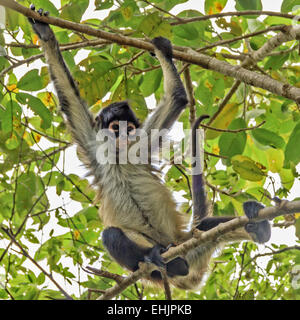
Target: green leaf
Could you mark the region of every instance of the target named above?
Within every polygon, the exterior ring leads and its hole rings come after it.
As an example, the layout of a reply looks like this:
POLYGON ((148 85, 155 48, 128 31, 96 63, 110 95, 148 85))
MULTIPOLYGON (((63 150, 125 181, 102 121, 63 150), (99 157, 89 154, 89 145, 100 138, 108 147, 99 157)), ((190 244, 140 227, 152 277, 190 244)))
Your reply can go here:
POLYGON ((44 283, 46 279, 45 280, 45 275, 42 271, 37 278, 37 285, 40 285, 44 283))
POLYGON ((113 0, 95 0, 96 11, 97 10, 105 10, 111 8, 113 6, 114 2, 113 0))
POLYGON ((181 38, 189 40, 194 40, 199 38, 199 34, 197 29, 191 24, 185 24, 187 25, 182 24, 184 25, 177 26, 173 28, 173 31, 175 35, 181 38))
POLYGON ((266 129, 260 128, 258 128, 252 131, 252 135, 256 141, 258 141, 260 144, 269 146, 273 148, 280 149, 284 148, 285 144, 285 143, 284 139, 275 133, 266 129))
POLYGON ((82 17, 82 16, 88 7, 89 3, 89 0, 71 0, 64 6, 63 7, 60 18, 65 19, 74 22, 80 22, 82 17))
POLYGON ((157 69, 147 72, 143 77, 143 81, 141 85, 140 84, 140 89, 142 93, 145 97, 147 97, 154 93, 158 88, 160 85, 162 78, 162 73, 161 69, 157 69))
POLYGON ((285 13, 293 11, 297 9, 297 6, 300 6, 300 1, 298 0, 283 0, 282 4, 281 5, 281 12, 285 13))
POLYGON ((261 181, 266 175, 256 163, 251 159, 245 156, 237 155, 233 157, 231 161, 233 166, 233 170, 240 174, 241 178, 251 181, 261 181))
POLYGON ((12 150, 17 148, 19 146, 20 142, 20 141, 16 135, 17 134, 12 134, 5 142, 5 146, 6 146, 8 150, 12 150))
POLYGON ((158 12, 154 12, 154 13, 149 14, 143 19, 139 25, 137 30, 143 33, 152 38, 158 36, 171 37, 171 27, 169 23, 165 21, 160 17, 158 12))
MULTIPOLYGON (((226 156, 230 158, 234 156, 235 155, 242 154, 244 150, 246 144, 247 136, 246 138, 246 133, 242 131, 243 132, 233 133, 223 133, 220 138, 219 140, 220 154, 224 156, 226 156)), ((229 129, 236 129, 245 128, 246 124, 244 120, 240 118, 238 118, 233 121, 229 127, 229 129)))
MULTIPOLYGON (((238 111, 238 105, 235 103, 228 103, 222 110, 219 114, 212 122, 210 125, 211 127, 223 129, 227 129, 228 127, 234 119, 238 111)), ((206 139, 213 139, 219 136, 222 133, 217 131, 208 129, 206 133, 206 139)))
POLYGON ((29 108, 36 114, 40 116, 42 120, 41 127, 44 129, 50 128, 52 120, 52 116, 51 112, 47 109, 40 99, 37 98, 29 94, 25 93, 16 93, 16 98, 20 103, 28 105, 29 108))
POLYGON ((295 165, 297 165, 300 161, 300 149, 298 146, 298 144, 300 140, 300 123, 298 123, 291 134, 288 142, 285 149, 285 159, 284 166, 285 168, 289 168, 291 162, 295 165))
POLYGON ((33 69, 25 74, 19 81, 17 87, 22 90, 29 91, 36 91, 40 90, 45 87, 44 86, 43 82, 40 76, 39 77, 39 73, 38 69, 33 69))
POLYGON ((289 56, 290 55, 281 55, 279 56, 272 56, 268 58, 264 66, 264 69, 267 70, 267 69, 276 70, 282 67, 284 63, 288 60, 289 56))
POLYGON ((8 101, 10 102, 6 103, 6 107, 4 111, 1 107, 0 110, 0 118, 1 128, 4 133, 8 133, 12 132, 13 128, 13 118, 14 114, 13 110, 15 109, 14 106, 18 104, 14 101, 8 101))
POLYGON ((253 10, 262 10, 262 5, 261 0, 236 0, 236 7, 235 5, 236 10, 240 11, 253 10))
POLYGON ((32 197, 36 194, 37 190, 37 178, 34 173, 30 171, 30 172, 22 174, 18 179, 18 186, 16 195, 16 199, 17 207, 23 210, 30 207, 32 203, 32 197))

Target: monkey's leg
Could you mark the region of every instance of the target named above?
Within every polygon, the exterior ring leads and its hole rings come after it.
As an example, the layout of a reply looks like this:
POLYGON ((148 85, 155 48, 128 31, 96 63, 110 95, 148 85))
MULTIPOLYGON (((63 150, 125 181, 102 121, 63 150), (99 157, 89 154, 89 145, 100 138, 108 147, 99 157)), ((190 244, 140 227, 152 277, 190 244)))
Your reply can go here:
POLYGON ((206 231, 211 229, 215 227, 221 223, 224 223, 229 221, 235 218, 234 216, 227 216, 223 217, 206 217, 203 219, 201 221, 197 226, 197 230, 198 229, 202 231, 206 231))
MULTIPOLYGON (((103 231, 102 239, 104 245, 107 249, 112 257, 121 265, 127 268, 132 271, 136 271, 138 268, 138 262, 151 262, 160 267, 166 267, 167 273, 170 277, 177 275, 186 275, 188 272, 188 266, 185 260, 181 258, 177 258, 165 264, 160 254, 166 250, 166 249, 159 245, 149 248, 142 247, 138 245, 133 241, 127 237, 125 233, 119 228, 113 227, 109 227, 103 231)), ((160 271, 153 271, 151 275, 153 279, 161 279, 160 271)))
MULTIPOLYGON (((271 230, 270 223, 266 220, 256 222, 250 222, 246 224, 245 228, 244 228, 251 237, 255 242, 262 243, 267 242, 270 238, 271 234, 271 230)), ((236 217, 227 217, 207 217, 202 220, 197 227, 197 229, 205 231, 209 230, 215 227, 219 224, 229 221, 236 217)), ((260 209, 264 208, 263 205, 255 201, 248 201, 243 204, 244 211, 247 217, 250 219, 256 218, 260 209)), ((243 239, 243 233, 240 229, 236 232, 237 233, 233 232, 228 235, 229 236, 228 240, 237 240, 242 237, 243 239)), ((248 239, 250 237, 247 235, 245 235, 245 239, 248 239)), ((227 239, 225 234, 224 238, 227 239)))

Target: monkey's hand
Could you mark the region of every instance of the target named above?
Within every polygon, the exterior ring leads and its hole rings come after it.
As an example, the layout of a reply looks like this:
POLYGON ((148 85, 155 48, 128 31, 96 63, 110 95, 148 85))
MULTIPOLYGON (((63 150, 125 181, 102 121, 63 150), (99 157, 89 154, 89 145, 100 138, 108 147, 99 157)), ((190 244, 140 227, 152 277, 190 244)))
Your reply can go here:
MULTIPOLYGON (((46 42, 55 37, 53 32, 49 26, 49 25, 43 22, 38 21, 31 18, 28 18, 28 19, 32 26, 35 32, 41 40, 46 42)), ((39 16, 48 16, 49 14, 48 10, 47 12, 46 10, 45 13, 41 7, 37 12, 41 15, 39 16)), ((32 4, 30 7, 31 10, 35 11, 35 6, 32 4)))
POLYGON ((156 37, 150 42, 154 45, 155 49, 155 54, 159 59, 159 55, 162 54, 166 59, 171 60, 172 60, 173 55, 172 54, 172 46, 171 42, 167 39, 163 37, 156 37))
MULTIPOLYGON (((254 222, 250 222, 245 225, 245 229, 251 236, 255 242, 262 243, 266 242, 270 239, 271 235, 271 228, 270 224, 268 220, 262 220, 264 221, 254 222)), ((264 208, 265 207, 261 204, 255 201, 246 201, 248 202, 244 202, 243 207, 245 213, 248 218, 251 219, 258 217, 258 214, 259 210, 264 208)))

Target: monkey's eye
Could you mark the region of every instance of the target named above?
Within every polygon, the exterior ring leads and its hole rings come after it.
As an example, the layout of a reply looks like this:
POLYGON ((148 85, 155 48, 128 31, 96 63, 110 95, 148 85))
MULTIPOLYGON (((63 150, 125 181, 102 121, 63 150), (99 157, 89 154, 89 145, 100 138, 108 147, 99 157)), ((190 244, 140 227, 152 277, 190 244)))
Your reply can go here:
POLYGON ((134 135, 136 132, 136 128, 134 124, 132 123, 128 123, 127 130, 127 134, 130 135, 134 135))
POLYGON ((115 133, 119 131, 119 123, 116 119, 115 121, 113 121, 109 124, 109 128, 108 129, 113 132, 115 133))

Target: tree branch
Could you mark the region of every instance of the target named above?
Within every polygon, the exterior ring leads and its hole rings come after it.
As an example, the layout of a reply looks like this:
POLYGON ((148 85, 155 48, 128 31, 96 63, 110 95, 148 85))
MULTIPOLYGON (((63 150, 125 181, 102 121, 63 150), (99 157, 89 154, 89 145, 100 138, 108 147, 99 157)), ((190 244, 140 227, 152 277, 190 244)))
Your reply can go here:
POLYGON ((101 270, 88 266, 86 268, 82 268, 85 272, 93 274, 98 276, 103 277, 114 280, 115 281, 119 284, 120 284, 124 281, 124 277, 117 274, 112 273, 107 271, 101 270))
MULTIPOLYGON (((237 79, 250 85, 262 88, 276 94, 295 101, 300 105, 300 89, 290 85, 282 83, 269 77, 243 68, 239 66, 233 66, 228 63, 206 55, 198 53, 188 53, 174 50, 173 54, 174 58, 191 64, 195 64, 207 69, 218 72, 237 79)), ((36 12, 19 4, 13 0, 0 0, 0 5, 4 6, 24 14, 25 16, 64 28, 80 32, 111 41, 122 45, 126 45, 153 52, 154 50, 153 45, 149 42, 134 38, 127 37, 123 35, 116 34, 89 27, 89 26, 63 20, 58 18, 41 16, 36 12)), ((282 33, 283 42, 296 39, 300 33, 300 26, 288 26, 285 33, 282 33)))
POLYGON ((109 300, 119 294, 123 291, 129 286, 133 284, 141 278, 145 276, 145 274, 150 274, 155 268, 156 267, 152 264, 148 263, 140 263, 139 265, 139 269, 126 278, 125 278, 123 282, 119 284, 119 283, 113 287, 106 290, 105 289, 105 294, 104 294, 97 299, 98 300, 109 300))
MULTIPOLYGON (((184 255, 189 251, 203 244, 211 241, 215 241, 226 233, 233 231, 246 225, 250 220, 245 216, 241 216, 224 223, 220 224, 214 228, 204 232, 196 232, 193 238, 175 247, 171 247, 168 251, 162 254, 162 256, 166 262, 171 260, 180 255, 184 255)), ((120 293, 138 280, 150 274, 155 268, 154 264, 143 263, 139 263, 140 268, 122 281, 122 283, 118 284, 113 287, 106 290, 104 294, 97 299, 100 300, 111 299, 120 293)), ((278 216, 285 215, 293 213, 300 212, 300 201, 295 201, 291 202, 283 200, 279 206, 271 207, 266 207, 263 209, 259 210, 258 217, 254 219, 251 219, 251 222, 263 220, 267 219, 270 220, 278 216)))
POLYGON ((52 276, 50 273, 49 273, 38 264, 25 250, 17 241, 15 238, 7 228, 1 225, 0 228, 11 240, 21 251, 22 254, 27 258, 42 272, 48 277, 59 290, 68 300, 73 300, 71 296, 60 286, 52 276))
POLYGON ((230 39, 226 39, 218 41, 206 46, 196 50, 198 52, 206 51, 206 50, 219 46, 223 46, 227 44, 235 42, 241 40, 245 39, 271 31, 276 31, 280 30, 280 31, 286 26, 282 25, 279 25, 281 26, 272 26, 263 30, 261 30, 243 35, 244 36, 240 36, 230 39))
MULTIPOLYGON (((221 223, 216 227, 209 230, 205 232, 201 232, 197 233, 195 237, 176 247, 170 248, 167 252, 162 255, 165 260, 169 261, 177 256, 181 255, 185 255, 189 251, 197 247, 204 243, 211 241, 215 241, 218 237, 224 234, 237 229, 246 225, 250 220, 244 215, 233 219, 225 223, 221 223)), ((266 207, 260 210, 256 219, 252 219, 251 222, 263 220, 271 220, 278 216, 294 213, 300 212, 300 201, 295 201, 291 202, 283 200, 280 205, 273 207, 266 207)))

